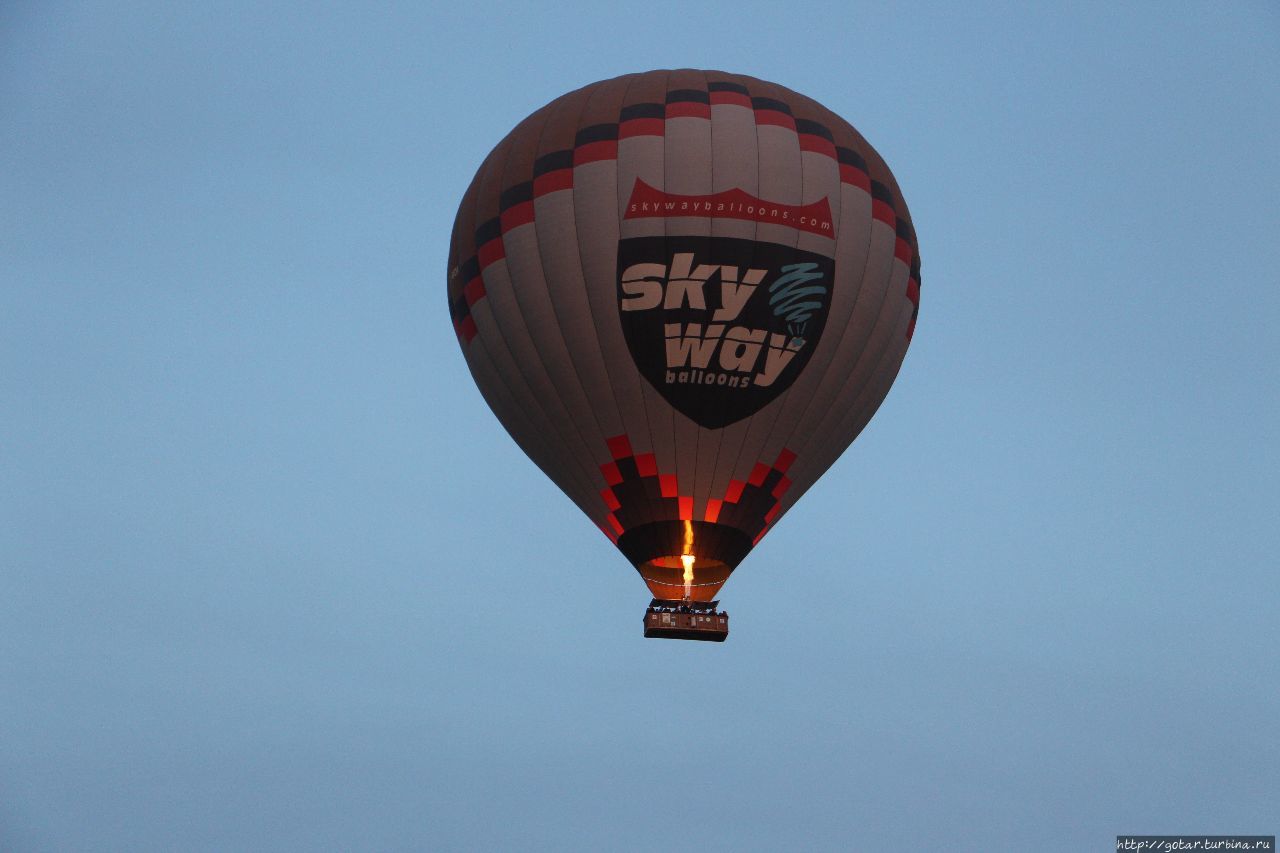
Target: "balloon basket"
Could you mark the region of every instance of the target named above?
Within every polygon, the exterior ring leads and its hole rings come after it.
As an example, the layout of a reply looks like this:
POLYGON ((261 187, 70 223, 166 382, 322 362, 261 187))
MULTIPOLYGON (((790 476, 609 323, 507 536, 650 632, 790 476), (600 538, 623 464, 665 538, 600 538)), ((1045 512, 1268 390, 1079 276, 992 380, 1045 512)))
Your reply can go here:
POLYGON ((728 637, 728 613, 716 611, 717 601, 704 602, 700 601, 659 599, 655 598, 650 603, 644 615, 644 637, 718 642, 722 642, 728 637))

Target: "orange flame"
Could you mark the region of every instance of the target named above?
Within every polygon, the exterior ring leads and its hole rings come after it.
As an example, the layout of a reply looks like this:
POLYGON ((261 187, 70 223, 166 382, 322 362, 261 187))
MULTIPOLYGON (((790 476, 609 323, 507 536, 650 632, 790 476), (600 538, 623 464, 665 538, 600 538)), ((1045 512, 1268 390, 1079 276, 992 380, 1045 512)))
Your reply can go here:
POLYGON ((691 589, 693 581, 693 569, 696 558, 691 552, 693 544, 693 532, 691 520, 685 520, 684 554, 680 557, 684 567, 683 581, 684 585, 684 597, 687 599, 691 598, 691 589))

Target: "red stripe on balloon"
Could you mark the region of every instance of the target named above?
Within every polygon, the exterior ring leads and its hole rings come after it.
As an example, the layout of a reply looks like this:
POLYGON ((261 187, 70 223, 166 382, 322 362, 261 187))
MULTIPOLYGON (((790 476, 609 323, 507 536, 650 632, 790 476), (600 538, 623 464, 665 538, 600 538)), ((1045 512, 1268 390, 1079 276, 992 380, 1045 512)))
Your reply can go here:
POLYGON ((478 301, 486 295, 483 278, 477 275, 463 288, 463 293, 468 307, 472 306, 478 301))
POLYGON ((869 193, 870 191, 870 178, 866 173, 855 166, 847 164, 840 164, 840 176, 842 183, 858 187, 869 193))
POLYGON ((482 270, 493 263, 504 258, 505 258, 505 248, 500 237, 490 240, 480 247, 477 252, 477 257, 479 265, 482 270))
POLYGON ((777 470, 782 473, 786 473, 791 465, 797 457, 795 453, 785 447, 779 454, 773 466, 777 470))
POLYGON ((610 511, 615 511, 619 509, 621 505, 618 499, 611 488, 605 488, 600 493, 606 505, 610 511))
POLYGON ((896 225, 896 216, 892 207, 885 202, 874 198, 872 206, 872 214, 874 219, 882 221, 892 226, 896 225))
POLYGON ((636 455, 635 461, 639 475, 642 477, 652 477, 657 476, 656 456, 652 453, 636 455))
POLYGON ((766 109, 757 109, 755 112, 755 121, 757 125, 773 125, 795 130, 795 122, 793 117, 785 113, 776 110, 766 109))
POLYGON ((688 117, 710 119, 710 105, 706 103, 687 101, 667 103, 665 113, 667 119, 682 117, 688 117))
POLYGON ((735 505, 740 499, 746 484, 742 480, 731 479, 725 496, 724 501, 735 505))
POLYGON ((817 135, 804 133, 798 135, 801 150, 822 154, 834 159, 836 155, 835 145, 829 140, 817 135))
POLYGON ((638 118, 624 121, 619 124, 618 135, 619 139, 643 136, 665 136, 665 121, 661 118, 638 118))
POLYGON ((539 176, 534 179, 533 190, 535 198, 543 196, 561 190, 573 188, 573 170, 566 168, 553 171, 539 176))
POLYGON ((707 505, 704 516, 704 521, 711 523, 716 523, 722 505, 722 501, 718 499, 709 499, 707 505))
POLYGON ((679 512, 679 518, 683 520, 693 521, 693 500, 691 496, 680 496, 678 500, 679 512))
POLYGON ((761 486, 771 469, 762 463, 756 463, 749 477, 747 482, 754 486, 761 486))
POLYGON ((612 462, 601 464, 600 469, 603 476, 608 485, 613 486, 620 484, 623 480, 621 473, 617 465, 612 462))
POLYGON ((596 142, 588 143, 574 149, 574 166, 605 160, 613 160, 617 158, 617 140, 604 140, 596 142))
POLYGON ((659 476, 660 493, 663 498, 674 498, 678 496, 678 489, 676 476, 671 474, 663 474, 659 476))
POLYGON ((468 315, 455 323, 455 330, 459 336, 465 343, 469 343, 477 333, 477 329, 472 315, 468 315))
POLYGON ((771 495, 776 499, 780 499, 782 495, 791 486, 791 480, 784 476, 783 476, 775 486, 771 492, 771 495))
POLYGON ((733 105, 751 108, 752 106, 750 98, 747 94, 730 91, 713 91, 708 94, 712 106, 721 105, 733 105))
POLYGON ((895 258, 901 261, 909 266, 912 258, 912 250, 910 246, 905 240, 898 238, 895 245, 895 258))
POLYGON ((627 435, 623 434, 605 439, 613 459, 617 460, 626 458, 634 455, 627 435))
POLYGON ((516 205, 502 212, 500 216, 502 230, 505 232, 533 221, 534 217, 534 206, 531 200, 516 205))

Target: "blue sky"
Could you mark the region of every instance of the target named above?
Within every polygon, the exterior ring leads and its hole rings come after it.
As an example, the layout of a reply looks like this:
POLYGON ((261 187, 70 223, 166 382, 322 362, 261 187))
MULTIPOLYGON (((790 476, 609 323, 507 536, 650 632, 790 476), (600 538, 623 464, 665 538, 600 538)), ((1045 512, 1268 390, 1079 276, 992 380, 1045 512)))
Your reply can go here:
POLYGON ((880 5, 786 3, 483 5, 12 3, 0 8, 0 849, 23 851, 123 849, 784 849, 1108 850, 1117 833, 1276 833, 1280 801, 1279 524, 1280 12, 1270 3, 880 5), (487 150, 532 109, 587 82, 654 67, 713 67, 772 80, 816 98, 852 122, 890 162, 910 204, 924 264, 920 323, 899 379, 872 425, 739 569, 722 594, 735 628, 725 645, 643 641, 639 623, 647 591, 623 558, 511 443, 474 388, 451 329, 444 297, 448 236, 457 202, 487 150))

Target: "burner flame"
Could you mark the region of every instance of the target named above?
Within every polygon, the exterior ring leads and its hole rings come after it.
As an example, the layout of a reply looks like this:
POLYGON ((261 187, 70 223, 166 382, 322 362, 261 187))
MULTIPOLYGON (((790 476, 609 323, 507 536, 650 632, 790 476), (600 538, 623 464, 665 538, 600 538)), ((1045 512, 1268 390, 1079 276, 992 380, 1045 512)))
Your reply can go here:
POLYGON ((684 567, 683 581, 684 585, 684 599, 691 599, 691 589, 694 577, 693 570, 696 558, 691 552, 693 544, 693 530, 691 521, 684 520, 685 529, 684 554, 680 557, 684 567))

